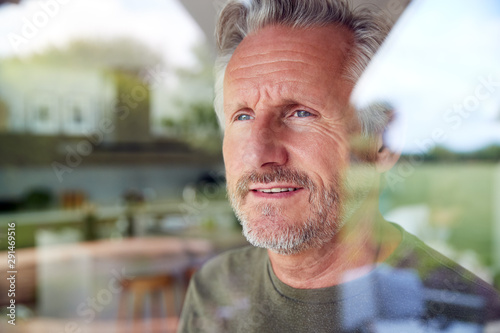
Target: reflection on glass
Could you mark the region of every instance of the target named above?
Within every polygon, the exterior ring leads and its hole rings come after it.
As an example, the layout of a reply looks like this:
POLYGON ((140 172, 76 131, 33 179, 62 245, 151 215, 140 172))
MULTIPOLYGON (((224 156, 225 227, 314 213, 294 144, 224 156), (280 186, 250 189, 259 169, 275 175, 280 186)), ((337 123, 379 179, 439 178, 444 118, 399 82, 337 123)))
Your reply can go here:
MULTIPOLYGON (((197 11, 186 1, 71 1, 27 1, 0 5, 0 48, 0 157, 0 332, 49 332, 175 331, 190 277, 207 259, 224 250, 247 244, 226 199, 220 133, 213 107, 213 55, 205 37, 193 17, 214 15, 197 11), (16 327, 8 323, 9 288, 8 245, 4 241, 9 222, 16 224, 16 327)), ((385 219, 398 224, 430 245, 430 249, 405 233, 406 241, 418 245, 408 253, 404 249, 361 279, 353 279, 330 292, 340 301, 329 308, 317 306, 318 297, 291 290, 274 275, 271 265, 261 257, 256 259, 269 279, 254 275, 256 270, 244 271, 252 281, 220 281, 219 297, 235 297, 232 288, 255 283, 258 287, 247 295, 238 295, 229 306, 210 307, 209 316, 192 322, 202 328, 224 331, 235 317, 241 331, 257 330, 269 320, 278 321, 286 296, 312 302, 311 306, 293 308, 302 315, 288 326, 321 333, 329 326, 318 319, 328 315, 333 324, 355 332, 482 332, 485 319, 496 315, 481 282, 469 280, 466 272, 461 272, 463 279, 447 279, 455 264, 439 268, 416 269, 420 257, 438 250, 498 289, 500 285, 500 83, 499 4, 493 0, 471 3, 451 1, 413 1, 361 81, 352 102, 360 108, 380 101, 394 109, 393 125, 386 134, 390 144, 403 153, 399 163, 385 175, 380 207, 385 219), (259 302, 259 295, 278 291, 271 303, 259 302)))

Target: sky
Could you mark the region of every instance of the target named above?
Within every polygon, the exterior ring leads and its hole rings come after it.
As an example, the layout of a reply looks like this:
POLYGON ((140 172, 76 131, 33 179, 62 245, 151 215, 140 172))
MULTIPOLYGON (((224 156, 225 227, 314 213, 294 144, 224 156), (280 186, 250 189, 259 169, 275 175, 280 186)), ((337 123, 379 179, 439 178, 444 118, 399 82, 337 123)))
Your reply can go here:
POLYGON ((390 35, 360 80, 352 97, 354 105, 363 106, 376 101, 387 101, 395 108, 397 121, 389 135, 391 145, 406 152, 422 153, 434 144, 442 145, 457 151, 472 151, 493 143, 500 143, 500 2, 496 0, 471 1, 467 0, 417 0, 412 3, 397 23, 390 35))
POLYGON ((110 38, 120 36, 135 37, 160 52, 168 64, 181 65, 188 65, 194 63, 190 50, 193 45, 204 40, 204 34, 182 5, 176 0, 64 0, 23 0, 20 5, 5 5, 0 7, 0 57, 6 57, 14 55, 21 55, 42 51, 50 45, 62 46, 71 39, 89 37, 110 38), (42 9, 42 3, 47 5, 42 9))

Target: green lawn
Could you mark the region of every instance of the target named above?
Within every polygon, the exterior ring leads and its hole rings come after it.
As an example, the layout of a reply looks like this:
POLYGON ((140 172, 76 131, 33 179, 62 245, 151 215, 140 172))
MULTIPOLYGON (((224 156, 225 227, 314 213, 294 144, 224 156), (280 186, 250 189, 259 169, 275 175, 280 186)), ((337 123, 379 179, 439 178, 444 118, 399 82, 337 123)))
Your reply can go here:
MULTIPOLYGON (((492 258, 494 206, 495 175, 500 169, 497 164, 491 163, 466 162, 452 164, 440 163, 428 163, 417 166, 411 174, 402 173, 408 177, 397 178, 392 187, 386 186, 381 196, 381 210, 385 212, 396 207, 407 205, 426 204, 430 209, 431 223, 438 225, 447 225, 450 229, 449 244, 459 250, 471 249, 477 252, 482 262, 488 266, 492 264, 492 258)), ((391 172, 398 174, 398 165, 391 172)))

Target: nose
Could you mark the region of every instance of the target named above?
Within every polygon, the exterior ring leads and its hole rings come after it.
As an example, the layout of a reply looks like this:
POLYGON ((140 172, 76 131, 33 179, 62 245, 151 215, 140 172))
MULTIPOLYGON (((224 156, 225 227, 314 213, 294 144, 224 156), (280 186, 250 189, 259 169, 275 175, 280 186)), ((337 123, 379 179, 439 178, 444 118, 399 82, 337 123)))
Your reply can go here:
POLYGON ((287 163, 288 159, 288 153, 284 144, 284 129, 278 124, 275 121, 267 119, 262 119, 256 121, 252 129, 244 152, 244 162, 249 166, 256 169, 283 165, 287 163))

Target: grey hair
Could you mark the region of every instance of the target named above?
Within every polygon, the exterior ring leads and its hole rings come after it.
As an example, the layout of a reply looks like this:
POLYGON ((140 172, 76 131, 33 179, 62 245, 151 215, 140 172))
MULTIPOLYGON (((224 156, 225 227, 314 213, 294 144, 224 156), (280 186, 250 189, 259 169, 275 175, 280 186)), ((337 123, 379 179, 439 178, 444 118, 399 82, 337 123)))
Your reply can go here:
MULTIPOLYGON (((389 31, 389 27, 382 18, 365 8, 352 9, 346 0, 229 0, 223 8, 220 14, 216 29, 216 38, 218 50, 218 54, 215 65, 215 95, 214 106, 221 128, 224 128, 223 95, 223 84, 225 71, 230 58, 241 41, 249 34, 269 25, 280 25, 301 28, 324 26, 333 24, 343 26, 353 32, 354 40, 353 45, 339 45, 346 52, 349 60, 344 70, 343 76, 348 81, 355 84, 389 31)), ((389 116, 384 114, 385 108, 375 107, 364 111, 358 117, 365 135, 380 132, 384 127, 389 116)))

